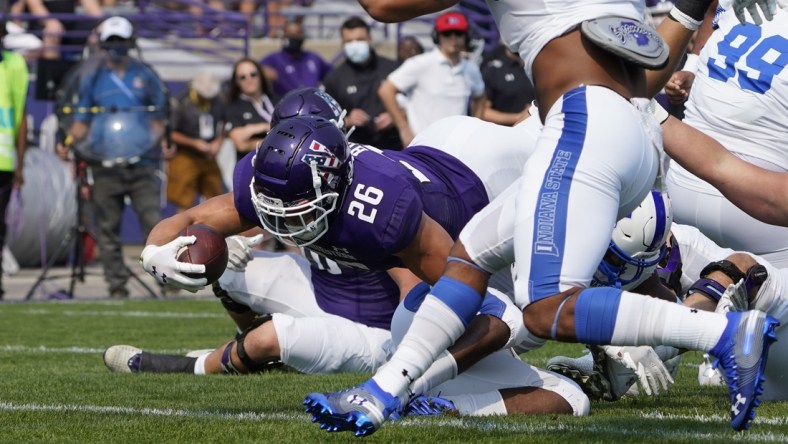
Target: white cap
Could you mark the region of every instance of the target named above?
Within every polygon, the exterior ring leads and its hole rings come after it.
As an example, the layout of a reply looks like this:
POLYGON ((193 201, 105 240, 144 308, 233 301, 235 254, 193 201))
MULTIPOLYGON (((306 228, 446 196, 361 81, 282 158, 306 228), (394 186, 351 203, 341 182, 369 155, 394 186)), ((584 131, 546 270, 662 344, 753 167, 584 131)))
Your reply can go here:
POLYGON ((114 16, 105 20, 101 25, 100 40, 105 41, 109 38, 114 36, 129 40, 133 34, 133 26, 129 20, 120 16, 114 16))
POLYGON ((219 94, 221 87, 221 82, 218 77, 209 71, 199 71, 191 81, 191 87, 196 93, 206 99, 212 99, 219 94))

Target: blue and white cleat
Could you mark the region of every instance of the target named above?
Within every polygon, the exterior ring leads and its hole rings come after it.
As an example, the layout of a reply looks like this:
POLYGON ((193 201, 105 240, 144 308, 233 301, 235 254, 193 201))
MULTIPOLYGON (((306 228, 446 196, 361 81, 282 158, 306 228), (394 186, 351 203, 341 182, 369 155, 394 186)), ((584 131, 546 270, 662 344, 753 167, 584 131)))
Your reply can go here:
POLYGON ((349 431, 358 436, 370 435, 380 428, 385 420, 397 412, 401 404, 399 399, 381 389, 374 381, 370 379, 359 386, 338 392, 325 393, 311 393, 305 398, 304 403, 306 412, 312 414, 312 421, 319 423, 321 428, 330 432, 349 431))
POLYGON ((452 401, 440 397, 420 395, 410 400, 403 410, 402 415, 405 416, 436 416, 444 414, 457 414, 458 410, 452 401))
POLYGON ((716 357, 719 368, 724 374, 728 382, 731 400, 731 424, 734 430, 740 431, 748 429, 755 416, 755 409, 760 403, 759 397, 763 392, 764 372, 766 365, 769 346, 776 340, 775 328, 780 324, 776 319, 760 311, 749 311, 747 312, 729 312, 727 316, 730 322, 737 322, 735 329, 724 333, 727 337, 727 343, 721 352, 711 354, 716 357))

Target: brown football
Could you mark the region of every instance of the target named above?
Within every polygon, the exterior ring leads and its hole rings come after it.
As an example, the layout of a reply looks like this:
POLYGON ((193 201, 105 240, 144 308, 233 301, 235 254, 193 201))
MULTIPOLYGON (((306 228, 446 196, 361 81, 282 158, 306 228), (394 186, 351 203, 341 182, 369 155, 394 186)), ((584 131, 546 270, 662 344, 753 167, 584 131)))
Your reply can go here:
POLYGON ((196 264, 201 264, 205 265, 205 274, 183 273, 190 277, 206 277, 209 285, 219 279, 224 272, 228 262, 228 250, 224 237, 210 227, 205 225, 192 225, 182 230, 178 236, 196 236, 195 243, 184 248, 178 255, 178 261, 196 264))

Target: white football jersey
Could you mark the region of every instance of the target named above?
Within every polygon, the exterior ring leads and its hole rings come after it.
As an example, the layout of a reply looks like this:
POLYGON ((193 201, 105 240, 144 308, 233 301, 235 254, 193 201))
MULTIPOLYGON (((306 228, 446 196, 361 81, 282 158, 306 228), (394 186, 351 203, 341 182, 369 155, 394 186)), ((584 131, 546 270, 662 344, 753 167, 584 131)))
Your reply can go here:
MULTIPOLYGON (((719 29, 713 33, 701 52, 696 75, 686 107, 685 122, 711 136, 731 151, 749 161, 769 169, 779 171, 788 170, 788 68, 788 11, 779 8, 773 20, 764 22, 760 27, 752 24, 741 25, 732 11, 725 11, 718 17, 719 29)), ((707 191, 711 186, 704 182, 690 180, 689 174, 675 163, 678 182, 701 191, 707 191)))
POLYGON ((548 42, 565 33, 584 21, 601 17, 616 16, 639 20, 644 18, 645 6, 642 0, 532 0, 527 1, 517 0, 487 0, 488 6, 498 26, 503 42, 514 52, 519 54, 524 62, 527 75, 533 82, 532 71, 532 64, 537 55, 548 42))

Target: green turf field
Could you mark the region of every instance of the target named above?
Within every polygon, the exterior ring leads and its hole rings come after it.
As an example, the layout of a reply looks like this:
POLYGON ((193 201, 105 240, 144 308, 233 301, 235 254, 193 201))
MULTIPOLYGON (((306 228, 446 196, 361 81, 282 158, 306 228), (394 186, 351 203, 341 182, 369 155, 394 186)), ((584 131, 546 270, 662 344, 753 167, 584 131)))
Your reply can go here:
MULTIPOLYGON (((252 376, 212 376, 129 374, 112 374, 104 367, 101 354, 107 345, 129 343, 154 352, 184 353, 189 350, 214 347, 232 335, 234 328, 214 298, 202 300, 152 300, 0 303, 0 443, 63 442, 86 443, 132 442, 137 443, 182 442, 186 443, 293 442, 338 442, 357 441, 349 434, 327 434, 310 422, 300 405, 307 392, 343 389, 365 379, 366 375, 307 376, 284 372, 252 376)), ((699 354, 685 356, 676 383, 667 394, 657 397, 593 403, 590 418, 558 417, 459 418, 453 417, 415 418, 389 423, 372 436, 360 440, 372 442, 614 442, 721 442, 725 441, 784 442, 788 439, 788 403, 767 403, 761 406, 751 432, 733 433, 728 423, 727 388, 699 387, 696 381, 699 354)), ((581 346, 555 344, 525 356, 533 364, 542 366, 553 354, 579 354, 581 346)))

